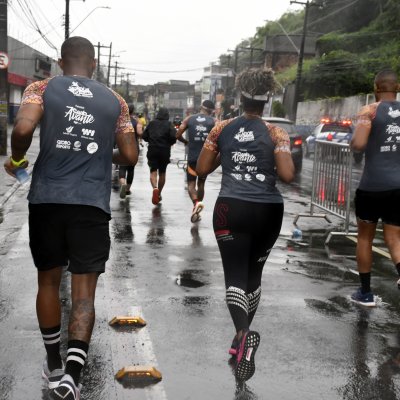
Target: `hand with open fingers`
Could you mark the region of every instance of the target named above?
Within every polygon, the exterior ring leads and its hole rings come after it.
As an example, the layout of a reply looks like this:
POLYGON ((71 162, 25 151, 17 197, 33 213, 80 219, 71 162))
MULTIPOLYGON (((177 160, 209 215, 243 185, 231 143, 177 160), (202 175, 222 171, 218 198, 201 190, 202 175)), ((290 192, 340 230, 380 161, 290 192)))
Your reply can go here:
POLYGON ((15 174, 15 170, 18 168, 27 168, 29 164, 28 160, 24 158, 17 162, 10 157, 5 160, 4 165, 5 171, 11 176, 15 178, 16 178, 15 174))

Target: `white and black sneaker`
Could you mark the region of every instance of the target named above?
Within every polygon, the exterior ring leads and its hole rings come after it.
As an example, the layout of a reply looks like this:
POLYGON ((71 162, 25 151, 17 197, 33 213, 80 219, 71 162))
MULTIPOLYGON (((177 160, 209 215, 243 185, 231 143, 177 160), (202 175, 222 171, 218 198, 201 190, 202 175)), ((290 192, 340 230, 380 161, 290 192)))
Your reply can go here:
POLYGON ((62 367, 58 369, 54 369, 53 371, 50 371, 48 365, 47 361, 47 357, 46 357, 43 363, 42 376, 45 380, 47 382, 48 386, 49 389, 53 389, 57 387, 65 373, 64 372, 64 364, 62 364, 62 367))
POLYGON ((201 201, 197 201, 193 208, 191 218, 191 222, 193 223, 197 222, 201 220, 200 214, 204 207, 204 205, 201 201))
POLYGON ((73 379, 69 374, 65 374, 61 380, 59 384, 54 390, 52 394, 52 400, 80 400, 80 392, 82 385, 79 384, 77 388, 73 379))

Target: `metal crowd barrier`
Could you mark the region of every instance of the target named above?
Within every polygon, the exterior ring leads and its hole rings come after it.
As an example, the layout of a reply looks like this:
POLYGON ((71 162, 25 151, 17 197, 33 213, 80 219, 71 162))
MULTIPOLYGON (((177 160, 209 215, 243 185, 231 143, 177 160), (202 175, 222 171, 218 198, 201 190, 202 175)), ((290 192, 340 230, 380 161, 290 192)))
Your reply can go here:
POLYGON ((354 235, 354 232, 349 232, 351 193, 352 167, 353 154, 348 144, 316 140, 312 182, 312 188, 310 209, 310 213, 300 213, 295 217, 294 224, 296 225, 299 217, 310 217, 323 218, 331 222, 327 214, 334 215, 344 220, 344 232, 330 232, 325 242, 326 245, 334 235, 354 235), (327 213, 314 213, 316 207, 325 211, 327 213))

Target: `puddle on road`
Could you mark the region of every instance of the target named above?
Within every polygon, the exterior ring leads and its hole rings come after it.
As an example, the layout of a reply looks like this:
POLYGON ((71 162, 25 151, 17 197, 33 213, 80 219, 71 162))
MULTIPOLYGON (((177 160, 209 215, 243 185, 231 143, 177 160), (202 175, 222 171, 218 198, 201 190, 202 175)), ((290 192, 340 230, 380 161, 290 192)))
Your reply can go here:
POLYGON ((307 276, 311 278, 325 281, 347 283, 357 283, 359 279, 357 275, 348 268, 342 266, 337 264, 332 264, 322 261, 314 261, 311 260, 307 261, 296 261, 291 264, 299 267, 299 269, 290 272, 298 273, 307 276))
POLYGON ((202 274, 204 272, 200 270, 192 270, 190 271, 184 271, 177 276, 176 281, 175 281, 178 286, 182 286, 190 288, 197 288, 201 287, 205 285, 205 283, 199 280, 196 275, 202 274))

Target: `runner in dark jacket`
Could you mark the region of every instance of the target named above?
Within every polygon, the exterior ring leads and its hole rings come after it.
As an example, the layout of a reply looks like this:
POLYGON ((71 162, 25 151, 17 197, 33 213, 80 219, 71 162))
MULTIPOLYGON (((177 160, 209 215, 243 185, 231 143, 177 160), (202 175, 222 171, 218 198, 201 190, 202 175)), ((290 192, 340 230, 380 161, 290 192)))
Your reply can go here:
POLYGON ((150 181, 153 189, 152 198, 152 203, 156 205, 161 201, 161 193, 165 184, 166 176, 166 168, 170 161, 171 146, 176 143, 176 131, 169 119, 169 113, 167 108, 161 107, 158 112, 156 118, 149 123, 144 132, 142 138, 149 143, 147 155, 148 163, 150 170, 150 181))

